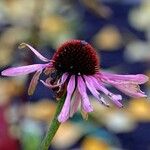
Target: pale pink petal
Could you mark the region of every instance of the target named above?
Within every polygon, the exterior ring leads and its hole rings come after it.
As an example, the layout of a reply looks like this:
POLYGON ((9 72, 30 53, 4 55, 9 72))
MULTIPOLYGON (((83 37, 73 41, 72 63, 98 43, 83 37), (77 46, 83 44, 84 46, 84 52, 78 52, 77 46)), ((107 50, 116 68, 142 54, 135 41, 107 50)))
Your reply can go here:
POLYGON ((57 84, 64 84, 68 77, 68 73, 64 73, 61 78, 57 81, 57 84))
POLYGON ((74 95, 75 95, 74 99, 72 100, 73 102, 70 112, 70 116, 71 118, 74 114, 75 113, 77 112, 79 105, 81 101, 81 96, 78 90, 79 89, 76 90, 74 95))
POLYGON ((76 76, 72 75, 69 81, 67 88, 67 94, 65 102, 61 111, 58 117, 58 121, 60 122, 64 122, 69 118, 70 108, 71 102, 71 98, 75 88, 75 77, 76 76))
POLYGON ((149 80, 149 77, 145 75, 141 74, 133 75, 123 75, 113 74, 105 72, 101 71, 103 72, 100 72, 100 75, 104 76, 101 78, 109 78, 109 80, 112 80, 118 82, 124 81, 125 83, 125 81, 132 82, 139 84, 143 84, 149 80))
POLYGON ((108 79, 108 77, 104 79, 103 78, 103 82, 110 84, 122 92, 129 96, 137 98, 140 97, 147 97, 144 92, 143 93, 140 89, 140 87, 137 83, 130 81, 125 81, 121 80, 123 81, 116 80, 112 80, 108 79))
POLYGON ((82 106, 84 111, 89 112, 93 111, 93 109, 90 103, 86 90, 86 86, 81 76, 78 76, 78 81, 77 85, 79 92, 81 95, 82 99, 81 104, 82 102, 82 106))
POLYGON ((64 73, 61 78, 61 79, 60 83, 63 84, 64 84, 68 77, 68 74, 66 73, 64 73))
POLYGON ((91 76, 88 76, 84 75, 85 82, 88 88, 93 95, 103 104, 108 107, 109 106, 108 102, 107 104, 103 97, 100 96, 100 94, 96 89, 96 87, 93 80, 89 77, 91 76))
POLYGON ((124 75, 126 76, 121 75, 117 75, 104 73, 105 74, 101 73, 104 75, 101 76, 101 80, 105 83, 113 85, 115 87, 122 92, 129 96, 137 98, 138 97, 147 97, 144 92, 141 91, 139 85, 137 84, 142 84, 146 82, 148 79, 148 77, 144 75, 124 75))
POLYGON ((13 76, 26 75, 30 73, 34 72, 38 70, 44 69, 48 64, 35 64, 33 65, 23 66, 19 67, 15 67, 9 68, 1 72, 1 75, 6 76, 13 76))
POLYGON ((116 95, 112 93, 109 93, 111 94, 107 96, 119 107, 123 107, 122 103, 120 101, 122 100, 122 96, 120 95, 116 95))
POLYGON ((51 78, 47 78, 45 83, 43 80, 40 80, 46 87, 51 88, 55 88, 61 86, 63 83, 64 85, 64 83, 66 80, 68 76, 68 74, 64 73, 61 78, 57 83, 57 84, 52 85, 50 82, 51 78))
POLYGON ((39 59, 45 62, 49 62, 50 60, 41 55, 40 53, 31 46, 29 44, 23 43, 21 44, 20 44, 19 48, 24 48, 26 45, 39 59))
POLYGON ((131 83, 125 83, 119 84, 109 83, 111 84, 116 88, 127 95, 133 97, 137 98, 142 97, 147 97, 147 95, 145 95, 145 93, 141 91, 139 85, 131 83))
POLYGON ((94 82, 93 83, 97 89, 101 91, 113 101, 118 107, 122 107, 123 105, 118 101, 122 100, 122 96, 120 95, 116 95, 107 90, 101 83, 102 82, 98 82, 96 78, 91 76, 88 78, 92 78, 90 79, 94 82))
POLYGON ((44 86, 48 87, 49 88, 55 88, 61 86, 63 84, 59 84, 53 85, 51 83, 47 83, 42 80, 39 81, 42 82, 44 86))
POLYGON ((30 83, 28 90, 28 95, 33 95, 34 92, 38 82, 40 75, 42 72, 42 70, 38 71, 34 74, 34 75, 30 83))

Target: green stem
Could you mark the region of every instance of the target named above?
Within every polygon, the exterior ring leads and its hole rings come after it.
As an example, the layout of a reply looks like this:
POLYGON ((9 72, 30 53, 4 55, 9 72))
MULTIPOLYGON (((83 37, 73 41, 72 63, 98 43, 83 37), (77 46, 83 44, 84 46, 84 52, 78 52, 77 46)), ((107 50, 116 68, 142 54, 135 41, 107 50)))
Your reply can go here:
POLYGON ((54 117, 52 121, 45 137, 42 142, 40 149, 41 150, 48 150, 49 147, 53 138, 55 135, 61 123, 59 122, 57 118, 59 114, 60 113, 64 103, 65 99, 65 94, 58 102, 58 103, 54 117))

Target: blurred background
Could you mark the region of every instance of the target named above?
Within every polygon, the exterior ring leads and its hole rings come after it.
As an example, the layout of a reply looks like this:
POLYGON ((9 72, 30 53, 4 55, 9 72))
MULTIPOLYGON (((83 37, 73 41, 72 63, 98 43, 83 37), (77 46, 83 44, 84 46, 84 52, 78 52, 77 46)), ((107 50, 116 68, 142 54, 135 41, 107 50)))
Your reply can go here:
MULTIPOLYGON (((41 63, 28 49, 19 50, 18 45, 23 42, 30 44, 46 57, 51 58, 58 46, 65 41, 69 39, 80 39, 85 40, 90 43, 96 48, 101 60, 101 68, 105 70, 122 74, 134 74, 143 73, 150 76, 150 0, 53 0, 0 0, 0 71, 12 66, 18 66, 35 63, 41 63)), ((99 104, 91 97, 94 108, 94 112, 90 114, 88 121, 83 120, 80 114, 77 113, 74 117, 62 125, 59 130, 52 143, 51 150, 150 150, 150 104, 149 99, 132 99, 124 95, 123 96, 124 109, 119 109, 114 106, 110 108, 106 108, 99 104)), ((37 150, 41 141, 45 134, 54 113, 56 105, 54 96, 52 92, 39 83, 33 96, 27 96, 27 88, 31 79, 32 75, 9 78, 1 76, 0 81, 0 150, 37 150)), ((141 87, 150 97, 150 82, 141 87)), ((111 91, 118 93, 115 89, 110 87, 111 91)))

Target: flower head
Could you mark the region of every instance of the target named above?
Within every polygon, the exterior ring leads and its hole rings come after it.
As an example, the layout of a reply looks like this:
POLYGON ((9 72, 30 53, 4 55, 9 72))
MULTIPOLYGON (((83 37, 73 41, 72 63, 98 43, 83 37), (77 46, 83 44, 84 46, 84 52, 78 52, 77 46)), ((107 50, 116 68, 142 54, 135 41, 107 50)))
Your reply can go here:
POLYGON ((66 98, 62 109, 58 117, 59 122, 64 122, 70 117, 77 111, 79 106, 81 106, 81 111, 86 114, 94 110, 93 109, 87 94, 87 88, 95 98, 105 106, 109 106, 109 105, 102 96, 101 93, 103 93, 115 104, 119 107, 122 107, 121 101, 123 96, 114 94, 108 90, 105 86, 105 84, 109 84, 113 86, 122 92, 132 97, 146 97, 145 93, 141 91, 139 85, 144 83, 148 81, 148 77, 142 74, 132 75, 120 75, 107 73, 100 70, 99 65, 99 59, 96 52, 92 46, 85 41, 77 40, 70 40, 60 46, 55 53, 51 60, 48 59, 43 56, 31 46, 24 43, 20 46, 26 46, 40 59, 47 63, 43 64, 35 64, 26 66, 10 68, 2 71, 2 75, 7 76, 15 76, 28 74, 34 72, 36 72, 33 77, 30 84, 28 92, 31 96, 35 89, 39 79, 41 73, 43 72, 47 75, 51 75, 45 80, 47 81, 40 80, 45 86, 49 88, 54 90, 57 94, 57 100, 66 92, 66 98))

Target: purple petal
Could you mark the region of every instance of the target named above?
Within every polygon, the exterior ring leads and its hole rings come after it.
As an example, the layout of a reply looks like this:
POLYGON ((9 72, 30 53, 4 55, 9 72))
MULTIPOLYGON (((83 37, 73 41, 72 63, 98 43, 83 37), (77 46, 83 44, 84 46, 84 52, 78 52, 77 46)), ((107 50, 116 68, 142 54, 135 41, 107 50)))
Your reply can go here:
POLYGON ((121 75, 117 75, 104 73, 105 74, 101 73, 104 75, 101 76, 101 80, 104 82, 112 85, 122 92, 129 96, 137 98, 140 97, 147 97, 144 92, 141 91, 139 85, 137 84, 142 84, 146 82, 148 79, 148 77, 144 75, 123 75, 125 76, 121 75))
POLYGON ((67 88, 67 94, 65 102, 61 111, 58 117, 58 121, 61 122, 65 122, 69 117, 70 107, 71 101, 71 97, 74 91, 75 87, 75 77, 76 76, 72 75, 69 81, 67 88))
POLYGON ((128 84, 112 84, 113 86, 122 92, 129 96, 137 98, 142 97, 147 97, 147 95, 145 95, 145 93, 141 91, 139 85, 130 83, 126 83, 128 84))
POLYGON ((105 96, 108 96, 118 107, 122 107, 123 105, 118 101, 122 100, 122 96, 120 95, 116 95, 107 90, 102 84, 103 83, 99 83, 96 78, 95 78, 91 76, 89 77, 92 79, 93 83, 97 89, 101 91, 105 94, 107 95, 105 96))
POLYGON ((106 103, 103 97, 101 97, 99 92, 96 90, 96 86, 94 85, 94 81, 89 77, 84 75, 84 78, 87 86, 91 93, 103 104, 108 107, 110 105, 106 103))
POLYGON ((79 105, 81 101, 81 96, 78 90, 76 90, 75 93, 75 97, 74 97, 72 106, 70 112, 70 116, 71 118, 74 114, 75 113, 77 112, 79 105))
POLYGON ((26 75, 30 73, 34 72, 38 70, 40 70, 46 67, 48 65, 46 64, 36 64, 32 65, 18 67, 13 67, 5 70, 0 73, 4 76, 13 76, 26 75))
POLYGON ((38 82, 41 72, 42 74, 42 69, 41 71, 37 71, 34 75, 30 83, 28 90, 28 95, 33 95, 34 92, 38 82))
POLYGON ((127 81, 131 82, 131 81, 136 83, 139 84, 143 84, 149 80, 149 77, 145 75, 141 74, 133 75, 121 75, 108 73, 104 72, 100 72, 100 73, 104 78, 108 78, 110 80, 117 81, 115 82, 127 81))
POLYGON ((57 81, 57 84, 64 84, 68 77, 68 74, 66 73, 64 73, 61 78, 57 81))
POLYGON ((19 48, 24 48, 26 45, 39 59, 45 62, 49 62, 50 60, 41 55, 40 53, 31 46, 29 44, 23 43, 21 44, 20 44, 19 48))
POLYGON ((78 76, 78 84, 77 82, 78 85, 77 86, 80 94, 82 98, 82 102, 81 100, 82 106, 84 111, 89 112, 93 111, 93 109, 90 103, 86 90, 86 86, 81 76, 78 76))
POLYGON ((64 73, 61 78, 61 82, 60 80, 61 84, 64 84, 67 78, 68 78, 68 74, 66 73, 64 73))
POLYGON ((123 107, 122 103, 119 101, 122 100, 122 96, 120 95, 116 95, 112 93, 109 95, 109 98, 119 107, 123 107))

